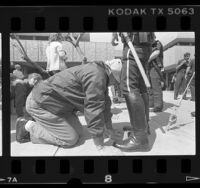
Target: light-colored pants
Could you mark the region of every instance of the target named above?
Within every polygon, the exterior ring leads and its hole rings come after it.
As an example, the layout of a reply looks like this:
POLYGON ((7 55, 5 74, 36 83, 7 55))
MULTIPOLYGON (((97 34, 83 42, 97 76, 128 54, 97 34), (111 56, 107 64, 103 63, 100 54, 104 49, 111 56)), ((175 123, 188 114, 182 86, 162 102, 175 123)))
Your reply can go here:
POLYGON ((75 145, 78 141, 79 139, 82 135, 83 129, 81 124, 77 116, 73 113, 68 112, 65 117, 60 117, 47 111, 48 110, 43 109, 36 103, 32 97, 32 92, 31 92, 28 97, 26 101, 26 109, 27 111, 32 117, 35 121, 32 125, 30 130, 30 134, 32 143, 50 144, 59 146, 64 147, 69 147, 75 145))

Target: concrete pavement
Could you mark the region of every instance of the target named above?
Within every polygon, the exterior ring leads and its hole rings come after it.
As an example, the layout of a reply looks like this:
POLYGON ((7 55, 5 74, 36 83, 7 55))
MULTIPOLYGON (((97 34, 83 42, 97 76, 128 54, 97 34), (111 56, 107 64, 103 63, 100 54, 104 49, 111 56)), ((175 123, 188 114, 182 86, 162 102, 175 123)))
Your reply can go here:
MULTIPOLYGON (((191 117, 190 113, 195 110, 195 102, 188 100, 183 100, 181 105, 178 109, 177 114, 178 119, 176 125, 178 125, 167 132, 164 132, 174 105, 179 102, 173 100, 173 92, 169 91, 164 91, 164 111, 159 113, 150 112, 150 124, 151 134, 149 137, 150 147, 150 151, 146 152, 124 152, 112 146, 112 141, 108 139, 105 139, 106 145, 103 150, 98 151, 94 145, 90 135, 87 130, 85 121, 84 116, 79 116, 80 120, 84 127, 84 134, 85 138, 80 140, 76 147, 70 148, 65 149, 50 145, 36 144, 32 144, 31 142, 23 144, 20 144, 15 141, 15 131, 14 122, 16 117, 12 116, 11 119, 11 155, 14 156, 123 156, 130 155, 134 156, 139 155, 195 155, 195 118, 191 117)), ((113 127, 116 129, 122 129, 126 125, 130 125, 128 113, 125 102, 120 104, 116 104, 112 109, 115 114, 113 116, 113 127)), ((127 134, 125 131, 124 138, 127 138, 127 134)))

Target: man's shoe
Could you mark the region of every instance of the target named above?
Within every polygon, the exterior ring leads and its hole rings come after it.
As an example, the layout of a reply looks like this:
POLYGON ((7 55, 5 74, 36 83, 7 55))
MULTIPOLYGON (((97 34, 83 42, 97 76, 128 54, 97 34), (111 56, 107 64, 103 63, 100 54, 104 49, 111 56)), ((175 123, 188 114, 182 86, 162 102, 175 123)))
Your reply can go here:
POLYGON ((123 151, 148 151, 149 149, 149 144, 148 139, 145 135, 145 137, 136 138, 140 136, 134 137, 136 136, 131 135, 128 140, 127 143, 123 144, 115 143, 113 143, 113 146, 122 150, 123 151))
POLYGON ((25 128, 25 124, 29 121, 23 118, 24 117, 19 117, 16 121, 16 140, 17 142, 22 143, 30 142, 30 134, 25 128))

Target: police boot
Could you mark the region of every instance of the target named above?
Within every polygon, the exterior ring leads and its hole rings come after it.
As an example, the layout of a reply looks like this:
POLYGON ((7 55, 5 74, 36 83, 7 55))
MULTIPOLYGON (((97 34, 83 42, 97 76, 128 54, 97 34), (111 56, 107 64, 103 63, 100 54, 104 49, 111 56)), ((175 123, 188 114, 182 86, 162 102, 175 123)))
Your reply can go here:
POLYGON ((148 125, 147 130, 148 134, 150 135, 151 134, 149 124, 149 97, 148 93, 144 93, 140 95, 142 96, 145 108, 145 112, 147 123, 147 127, 148 125))
POLYGON ((144 102, 139 92, 134 92, 136 93, 131 93, 127 95, 125 95, 125 99, 127 104, 127 108, 128 108, 131 125, 132 128, 131 133, 129 137, 128 142, 124 144, 120 144, 114 143, 114 146, 121 149, 128 150, 135 150, 144 148, 145 149, 148 144, 147 131, 147 122, 145 112, 144 102))
POLYGON ((150 147, 149 148, 149 143, 147 135, 142 132, 137 132, 139 133, 135 134, 132 132, 131 132, 129 137, 126 143, 125 144, 113 143, 113 146, 122 150, 123 151, 149 151, 150 147))

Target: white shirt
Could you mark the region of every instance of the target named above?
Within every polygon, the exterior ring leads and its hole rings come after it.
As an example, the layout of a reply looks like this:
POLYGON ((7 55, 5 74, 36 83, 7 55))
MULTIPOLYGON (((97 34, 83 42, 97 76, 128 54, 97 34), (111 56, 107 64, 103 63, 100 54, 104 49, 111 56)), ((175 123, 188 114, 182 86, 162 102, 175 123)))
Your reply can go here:
POLYGON ((46 51, 47 61, 47 69, 48 71, 59 70, 63 69, 63 67, 64 61, 60 58, 59 54, 60 53, 58 52, 63 50, 62 45, 62 43, 57 41, 54 41, 50 43, 48 47, 47 45, 46 51))

